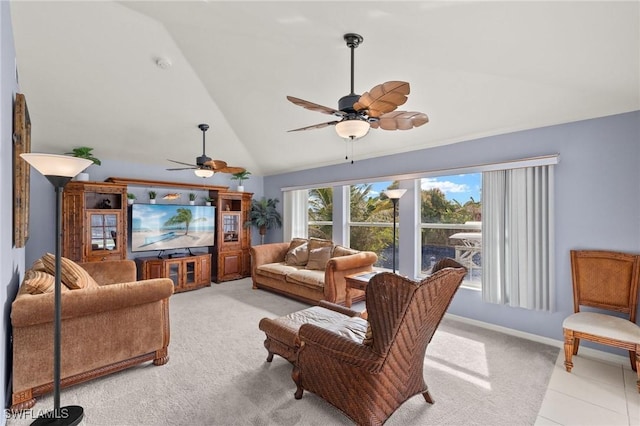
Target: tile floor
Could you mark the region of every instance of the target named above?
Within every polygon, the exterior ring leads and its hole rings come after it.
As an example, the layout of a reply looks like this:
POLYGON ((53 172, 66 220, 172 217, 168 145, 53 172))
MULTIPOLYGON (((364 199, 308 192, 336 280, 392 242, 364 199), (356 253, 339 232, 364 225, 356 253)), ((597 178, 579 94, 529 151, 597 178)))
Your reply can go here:
POLYGON ((629 361, 623 365, 598 360, 580 355, 573 358, 574 366, 571 373, 566 372, 564 366, 564 353, 561 351, 557 360, 535 426, 560 425, 577 425, 636 426, 640 425, 640 395, 636 386, 637 374, 631 370, 629 361))

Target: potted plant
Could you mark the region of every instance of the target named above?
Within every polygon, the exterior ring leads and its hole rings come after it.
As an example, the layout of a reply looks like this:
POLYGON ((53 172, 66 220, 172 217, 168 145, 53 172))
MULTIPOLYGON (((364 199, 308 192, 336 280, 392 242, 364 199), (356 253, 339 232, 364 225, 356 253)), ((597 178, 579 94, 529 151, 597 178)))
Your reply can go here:
POLYGON ((204 198, 205 202, 206 207, 207 206, 211 206, 213 201, 213 198, 207 196, 207 197, 204 198))
POLYGON ((157 195, 155 191, 148 191, 149 200, 150 204, 155 204, 156 202, 156 197, 157 195))
POLYGON ((261 239, 261 244, 264 244, 264 237, 268 229, 279 228, 282 226, 282 218, 276 207, 279 200, 277 199, 267 199, 263 197, 261 200, 252 200, 251 207, 249 214, 249 219, 245 222, 244 226, 247 227, 252 225, 258 228, 261 239))
POLYGON ((127 193, 127 200, 129 205, 134 204, 135 198, 136 200, 136 195, 132 193, 127 193))
MULTIPOLYGON (((74 148, 73 147, 72 152, 67 152, 66 155, 71 155, 74 157, 80 158, 87 159, 91 161, 96 165, 101 165, 101 161, 92 154, 93 148, 84 146, 80 147, 74 148)), ((89 175, 84 171, 76 175, 76 180, 81 181, 89 181, 89 175)))
POLYGON ((189 200, 189 204, 191 205, 195 205, 195 202, 197 198, 197 195, 194 193, 189 193, 188 196, 189 200))
POLYGON ((248 179, 251 174, 249 171, 245 170, 244 171, 232 174, 231 180, 238 180, 237 191, 241 192, 244 191, 243 181, 248 179))

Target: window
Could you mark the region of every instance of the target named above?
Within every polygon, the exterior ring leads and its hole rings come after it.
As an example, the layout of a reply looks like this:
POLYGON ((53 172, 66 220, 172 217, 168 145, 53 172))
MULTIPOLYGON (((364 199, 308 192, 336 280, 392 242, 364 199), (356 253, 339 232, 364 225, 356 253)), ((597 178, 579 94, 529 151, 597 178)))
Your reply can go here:
POLYGON ((308 236, 323 239, 332 240, 333 224, 333 188, 329 187, 323 188, 316 188, 308 190, 308 236))
POLYGON ((393 182, 378 182, 373 184, 365 183, 349 186, 349 246, 354 249, 372 251, 378 255, 378 261, 375 266, 392 269, 393 247, 393 207, 391 201, 381 193, 391 187, 397 187, 397 182, 394 186, 393 182))
POLYGON ((447 176, 433 177, 420 179, 420 192, 421 242, 420 247, 421 275, 427 275, 436 261, 444 257, 453 258, 468 268, 465 285, 480 288, 482 259, 481 240, 481 195, 482 173, 470 173, 447 176))

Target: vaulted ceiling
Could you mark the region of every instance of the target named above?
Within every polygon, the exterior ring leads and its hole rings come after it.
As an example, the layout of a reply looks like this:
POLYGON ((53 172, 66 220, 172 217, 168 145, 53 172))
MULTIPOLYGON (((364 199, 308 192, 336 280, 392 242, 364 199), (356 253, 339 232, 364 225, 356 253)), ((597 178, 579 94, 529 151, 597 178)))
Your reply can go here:
POLYGON ((235 166, 244 166, 255 174, 266 175, 343 162, 346 143, 330 128, 287 133, 291 129, 328 121, 333 117, 297 107, 285 99, 290 95, 333 108, 350 90, 350 54, 342 37, 347 32, 357 32, 365 39, 355 51, 355 89, 358 94, 388 80, 404 80, 412 84, 408 102, 399 109, 426 112, 431 122, 409 131, 372 130, 354 145, 356 159, 421 149, 496 134, 621 113, 640 109, 640 7, 638 1, 600 2, 368 1, 120 1, 10 1, 20 87, 26 97, 32 121, 33 150, 63 153, 76 146, 89 145, 100 159, 117 159, 174 167, 167 159, 191 162, 203 152, 199 123, 208 123, 207 155, 235 166), (157 66, 160 59, 171 63, 166 69, 157 66))

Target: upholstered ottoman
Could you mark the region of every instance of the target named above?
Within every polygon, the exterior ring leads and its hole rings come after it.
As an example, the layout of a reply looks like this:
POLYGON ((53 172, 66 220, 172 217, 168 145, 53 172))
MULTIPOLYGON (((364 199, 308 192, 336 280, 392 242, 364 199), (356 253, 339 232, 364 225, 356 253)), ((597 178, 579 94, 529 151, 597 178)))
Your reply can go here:
POLYGON ((361 317, 359 312, 329 302, 321 301, 319 306, 315 306, 274 319, 264 318, 259 322, 259 329, 265 332, 266 336, 264 345, 268 352, 267 362, 271 362, 275 353, 291 362, 295 363, 297 351, 300 346, 298 335, 299 328, 304 324, 308 323, 331 329, 340 328, 345 333, 365 334, 367 326, 367 321, 361 317))

